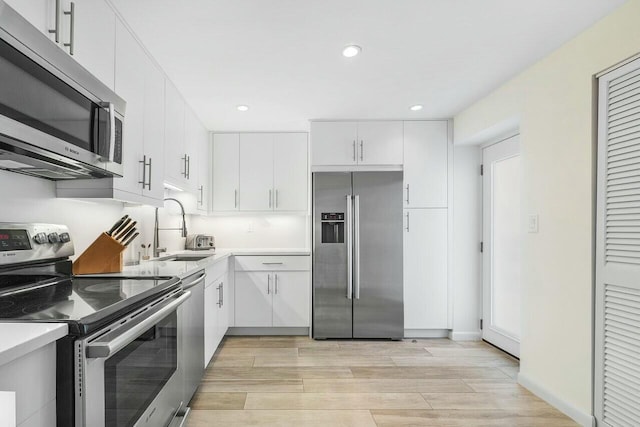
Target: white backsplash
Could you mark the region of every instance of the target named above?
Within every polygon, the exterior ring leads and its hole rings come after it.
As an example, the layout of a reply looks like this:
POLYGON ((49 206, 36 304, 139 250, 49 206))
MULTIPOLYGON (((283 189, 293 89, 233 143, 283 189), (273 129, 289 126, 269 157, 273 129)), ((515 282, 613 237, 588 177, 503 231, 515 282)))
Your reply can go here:
MULTIPOLYGON (((35 222, 63 224, 69 227, 74 242, 76 257, 96 239, 100 232, 108 230, 112 224, 124 214, 124 208, 123 203, 112 201, 91 201, 56 198, 55 187, 55 182, 4 171, 0 171, 0 192, 2 196, 2 203, 0 211, 0 222, 35 222)), ((131 256, 127 253, 125 257, 131 256)))
POLYGON ((216 247, 221 248, 310 248, 310 229, 309 225, 310 217, 305 215, 260 215, 248 216, 240 215, 238 216, 192 216, 192 228, 189 232, 214 235, 216 239, 216 247))
MULTIPOLYGON (((153 243, 154 208, 147 206, 129 206, 121 202, 106 200, 84 200, 56 198, 55 182, 0 170, 0 193, 2 197, 0 212, 0 222, 37 222, 63 224, 68 226, 74 241, 76 257, 82 253, 97 237, 100 233, 109 229, 122 215, 127 214, 137 221, 140 235, 125 252, 125 262, 138 259, 138 252, 142 251, 141 244, 153 243)), ((187 215, 187 226, 189 234, 214 234, 218 248, 308 248, 310 239, 309 216, 280 215, 219 217, 187 215)), ((159 222, 161 228, 179 228, 181 224, 180 209, 174 202, 166 202, 166 208, 159 210, 159 222)), ((166 247, 168 251, 184 250, 184 239, 180 235, 180 230, 162 230, 159 234, 161 247, 166 247)))

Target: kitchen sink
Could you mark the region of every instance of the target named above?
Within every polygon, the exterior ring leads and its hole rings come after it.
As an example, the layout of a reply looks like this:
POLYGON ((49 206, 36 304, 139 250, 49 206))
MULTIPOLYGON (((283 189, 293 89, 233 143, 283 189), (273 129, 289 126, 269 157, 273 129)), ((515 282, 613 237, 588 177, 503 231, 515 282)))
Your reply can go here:
POLYGON ((184 255, 174 255, 166 257, 158 259, 161 261, 198 261, 209 257, 213 255, 202 255, 198 256, 184 255))

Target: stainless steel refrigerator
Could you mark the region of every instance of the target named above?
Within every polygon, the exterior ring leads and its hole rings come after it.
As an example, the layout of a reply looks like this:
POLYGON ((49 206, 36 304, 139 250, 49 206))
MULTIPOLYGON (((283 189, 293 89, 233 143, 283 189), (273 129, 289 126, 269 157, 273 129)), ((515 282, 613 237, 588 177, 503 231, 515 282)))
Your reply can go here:
POLYGON ((313 337, 317 339, 334 338, 375 338, 402 339, 404 334, 403 291, 403 235, 402 172, 321 172, 313 174, 313 337))

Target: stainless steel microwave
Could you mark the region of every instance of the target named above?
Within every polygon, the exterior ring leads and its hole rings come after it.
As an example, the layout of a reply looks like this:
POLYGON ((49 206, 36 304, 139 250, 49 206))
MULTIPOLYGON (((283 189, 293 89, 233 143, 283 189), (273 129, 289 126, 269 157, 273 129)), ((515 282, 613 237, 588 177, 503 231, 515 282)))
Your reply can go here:
POLYGON ((122 176, 123 148, 122 131, 126 102, 56 45, 45 35, 7 5, 4 1, 0 1, 0 169, 56 180, 96 178, 116 176, 122 176))

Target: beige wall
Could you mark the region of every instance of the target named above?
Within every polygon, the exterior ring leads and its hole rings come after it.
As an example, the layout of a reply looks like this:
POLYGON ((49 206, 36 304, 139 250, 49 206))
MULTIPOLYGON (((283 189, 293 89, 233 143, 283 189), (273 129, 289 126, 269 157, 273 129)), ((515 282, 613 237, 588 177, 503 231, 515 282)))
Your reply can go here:
POLYGON ((455 117, 454 130, 456 144, 477 140, 478 136, 502 123, 519 118, 524 165, 525 187, 524 214, 539 213, 539 234, 525 234, 523 266, 523 315, 521 357, 521 372, 523 377, 583 414, 592 414, 592 286, 593 281, 592 248, 594 189, 593 102, 593 75, 640 52, 640 0, 630 0, 611 14, 483 99, 472 105, 455 117))

